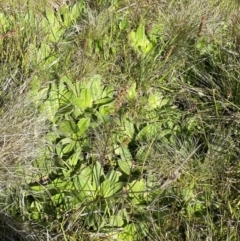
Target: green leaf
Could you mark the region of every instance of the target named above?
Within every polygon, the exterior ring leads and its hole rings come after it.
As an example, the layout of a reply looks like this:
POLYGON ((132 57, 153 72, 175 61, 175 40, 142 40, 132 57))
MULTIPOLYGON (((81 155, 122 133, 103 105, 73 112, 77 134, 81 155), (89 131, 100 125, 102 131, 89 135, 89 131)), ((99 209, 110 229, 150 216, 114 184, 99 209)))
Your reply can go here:
POLYGON ((170 99, 164 98, 163 97, 161 93, 156 93, 154 94, 150 94, 148 100, 148 110, 152 110, 157 108, 161 108, 167 104, 168 104, 169 100, 170 99))
POLYGON ((127 188, 129 191, 129 196, 131 197, 135 197, 141 195, 143 195, 146 190, 146 186, 145 181, 144 179, 139 179, 141 180, 134 180, 133 182, 129 183, 127 188))
POLYGON ((33 183, 35 184, 30 184, 30 186, 29 184, 30 190, 35 191, 41 192, 44 191, 44 190, 43 186, 40 185, 36 183, 37 184, 33 183))
POLYGON ((104 120, 104 117, 109 115, 113 113, 114 111, 114 102, 113 102, 108 105, 100 106, 99 111, 99 113, 103 120, 104 120))
POLYGON ((100 106, 108 104, 114 101, 114 98, 108 97, 104 97, 106 98, 103 98, 96 100, 93 102, 95 106, 96 105, 100 106))
MULTIPOLYGON (((76 143, 75 141, 74 141, 69 138, 64 138, 71 141, 67 142, 69 143, 66 143, 62 151, 63 154, 65 155, 71 152, 75 149, 76 143)), ((61 140, 61 143, 63 140, 65 139, 61 140)))
POLYGON ((93 100, 94 101, 98 100, 100 98, 102 98, 101 94, 102 96, 103 86, 101 84, 101 77, 100 75, 96 75, 92 78, 91 79, 89 84, 89 88, 90 88, 93 100))
POLYGON ((95 189, 96 189, 100 186, 102 178, 104 177, 104 174, 103 169, 100 163, 98 162, 96 162, 93 167, 93 180, 92 184, 95 189))
POLYGON ((111 216, 109 219, 109 224, 105 225, 107 226, 116 227, 122 227, 124 224, 124 222, 121 216, 117 215, 118 216, 111 216))
POLYGON ((128 36, 128 38, 132 47, 133 47, 136 52, 147 53, 151 50, 153 46, 149 40, 147 38, 145 34, 145 29, 144 25, 140 24, 136 32, 132 31, 128 36))
POLYGON ((64 88, 61 92, 61 89, 59 89, 59 101, 60 105, 67 105, 71 103, 72 99, 74 96, 72 92, 73 91, 69 91, 65 89, 65 86, 64 88))
POLYGON ((90 119, 88 118, 84 118, 80 119, 80 120, 77 125, 78 126, 78 130, 77 135, 78 137, 82 137, 86 132, 90 124, 90 119))
POLYGON ((131 165, 133 164, 129 161, 125 161, 119 160, 117 161, 119 168, 120 166, 121 172, 122 170, 125 174, 130 175, 131 169, 131 165))
POLYGON ((82 89, 80 95, 81 103, 78 104, 81 106, 78 106, 84 108, 82 109, 90 108, 92 105, 92 101, 93 103, 91 91, 90 89, 82 89))
POLYGON ((53 196, 52 195, 52 200, 55 204, 59 206, 60 204, 64 203, 64 199, 65 199, 64 193, 59 193, 57 194, 53 196))
POLYGON ((70 14, 70 15, 72 22, 77 21, 77 19, 81 16, 81 12, 82 13, 84 9, 84 5, 85 5, 83 1, 78 1, 71 7, 70 14))
POLYGON ((103 181, 100 186, 99 189, 101 195, 105 198, 111 197, 112 196, 121 190, 122 190, 122 189, 124 185, 122 182, 117 183, 113 183, 108 179, 104 181, 103 181))
POLYGON ((137 95, 136 86, 136 82, 134 82, 128 90, 127 95, 128 100, 131 100, 129 101, 136 99, 137 95))
POLYGON ((129 25, 129 21, 125 18, 119 23, 119 29, 122 30, 127 29, 129 25))
POLYGON ((85 198, 92 200, 94 197, 96 192, 96 188, 92 185, 91 186, 92 178, 92 171, 90 167, 89 167, 82 169, 81 173, 73 178, 73 181, 75 189, 78 191, 78 198, 83 201, 85 198))
POLYGON ((106 181, 102 182, 99 188, 101 195, 102 196, 105 198, 112 196, 112 191, 110 187, 110 181, 108 180, 104 180, 106 181))
POLYGON ((125 132, 129 137, 133 138, 135 132, 134 125, 132 121, 128 119, 127 118, 124 122, 125 132))
POLYGON ((149 43, 150 43, 145 34, 145 29, 144 25, 140 24, 136 32, 135 37, 136 39, 135 40, 137 44, 137 46, 144 47, 146 48, 149 43))
POLYGON ((65 134, 74 134, 79 132, 79 128, 74 121, 65 120, 65 121, 60 122, 59 125, 60 130, 65 134))
MULTIPOLYGON (((43 107, 43 112, 47 117, 50 121, 54 123, 54 120, 55 114, 57 111, 59 107, 59 105, 57 89, 56 85, 52 84, 54 85, 50 85, 52 86, 43 90, 45 95, 47 96, 49 92, 48 100, 44 102, 43 107)), ((41 94, 43 94, 42 92, 41 94)))
POLYGON ((106 179, 107 179, 109 180, 111 185, 113 185, 118 182, 119 178, 121 175, 121 173, 117 171, 113 170, 115 169, 110 169, 106 175, 106 179))
POLYGON ((114 87, 113 86, 109 86, 105 88, 104 88, 102 93, 101 96, 102 98, 107 97, 113 97, 114 89, 114 87))
POLYGON ((139 141, 144 141, 151 140, 156 137, 158 132, 157 127, 159 127, 154 124, 150 124, 146 126, 138 133, 137 137, 136 135, 136 140, 139 141))
POLYGON ((137 239, 133 238, 136 237, 137 229, 135 225, 131 223, 131 224, 126 225, 124 228, 124 229, 118 237, 119 240, 129 241, 133 241, 137 239))
POLYGON ((119 154, 121 158, 121 160, 130 161, 132 160, 132 155, 128 148, 126 147, 120 147, 116 149, 115 152, 118 156, 119 154))
POLYGON ((58 20, 61 22, 63 22, 65 27, 70 27, 71 23, 72 23, 71 16, 69 9, 69 6, 67 5, 62 5, 58 11, 58 20))
POLYGON ((37 220, 41 219, 42 217, 41 213, 42 213, 43 206, 37 201, 33 201, 30 206, 31 218, 37 220))
POLYGON ((56 18, 55 15, 53 8, 46 8, 45 13, 50 25, 53 26, 56 18))
POLYGON ((146 158, 148 154, 148 151, 147 151, 149 147, 150 146, 143 145, 145 146, 141 146, 138 150, 136 156, 137 162, 139 163, 143 163, 143 162, 146 158))
POLYGON ((69 165, 73 167, 77 165, 79 158, 79 153, 75 153, 68 159, 69 165))
POLYGON ((55 116, 57 120, 59 117, 62 117, 62 115, 68 114, 74 111, 74 106, 71 104, 64 104, 58 107, 60 108, 58 109, 55 116))
POLYGON ((120 155, 121 159, 118 159, 117 162, 119 167, 125 174, 130 175, 132 164, 132 156, 129 150, 127 149, 129 148, 124 147, 120 147, 116 149, 115 152, 118 155, 120 155))
POLYGON ((68 191, 73 190, 74 187, 73 186, 72 181, 66 180, 63 178, 58 178, 54 179, 48 186, 47 184, 48 190, 48 192, 53 195, 54 195, 60 191, 62 190, 63 191, 68 191))

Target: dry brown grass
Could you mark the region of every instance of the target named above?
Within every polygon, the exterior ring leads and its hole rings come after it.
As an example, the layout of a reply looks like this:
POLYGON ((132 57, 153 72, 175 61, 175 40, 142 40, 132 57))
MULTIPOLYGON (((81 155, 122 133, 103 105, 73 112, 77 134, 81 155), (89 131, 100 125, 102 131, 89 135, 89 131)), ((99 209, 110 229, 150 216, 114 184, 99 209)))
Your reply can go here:
POLYGON ((1 123, 0 128, 0 168, 1 182, 5 183, 20 181, 20 179, 26 178, 26 175, 31 175, 35 171, 31 164, 41 153, 44 140, 43 139, 43 135, 46 131, 45 118, 39 116, 38 111, 31 99, 28 95, 15 92, 15 96, 4 105, 0 119, 1 123), (15 171, 19 169, 19 173, 15 171))

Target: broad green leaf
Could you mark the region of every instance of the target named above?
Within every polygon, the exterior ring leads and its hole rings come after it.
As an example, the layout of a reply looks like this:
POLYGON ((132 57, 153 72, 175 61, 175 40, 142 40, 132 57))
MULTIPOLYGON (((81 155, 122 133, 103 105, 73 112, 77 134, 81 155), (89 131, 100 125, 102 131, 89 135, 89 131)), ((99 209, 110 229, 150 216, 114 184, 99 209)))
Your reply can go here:
POLYGON ((168 104, 169 100, 170 99, 164 98, 163 97, 161 93, 156 93, 154 94, 150 94, 148 100, 148 109, 151 110, 155 109, 156 108, 161 108, 167 104, 168 104))
POLYGON ((72 142, 72 139, 70 138, 62 138, 60 142, 57 143, 61 143, 63 146, 68 144, 72 142))
POLYGON ((32 191, 39 191, 37 192, 41 191, 45 191, 44 190, 43 186, 40 185, 36 183, 37 184, 30 184, 29 186, 32 191))
POLYGON ((66 148, 67 149, 63 150, 63 153, 68 153, 72 151, 74 147, 75 146, 72 145, 72 143, 76 144, 70 139, 72 138, 64 138, 57 144, 61 144, 61 146, 66 148), (73 146, 72 148, 71 146, 72 146, 73 146))
MULTIPOLYGON (((12 18, 10 19, 8 18, 12 17, 8 15, 8 17, 5 16, 5 13, 4 15, 2 11, 0 14, 1 27, 2 27, 4 32, 9 28, 10 22, 12 22, 13 19, 12 18)), ((25 19, 27 17, 26 15, 25 19)))
POLYGON ((106 179, 107 179, 109 180, 111 185, 113 185, 118 182, 119 178, 121 175, 121 173, 117 171, 116 171, 113 169, 111 169, 111 171, 110 169, 106 175, 106 179))
POLYGON ((132 121, 128 119, 127 118, 124 122, 125 132, 129 137, 133 138, 135 132, 134 125, 132 121))
POLYGON ((123 182, 118 182, 114 184, 111 184, 112 195, 116 194, 117 193, 122 190, 125 185, 125 183, 123 182))
POLYGON ((147 193, 146 192, 146 187, 145 180, 141 179, 140 180, 136 180, 130 183, 127 188, 129 195, 129 196, 133 198, 131 202, 133 203, 131 204, 137 205, 141 204, 146 198, 147 193))
POLYGON ((84 135, 88 128, 90 124, 90 119, 88 118, 84 118, 80 119, 80 120, 77 125, 78 127, 78 132, 76 133, 78 137, 82 137, 84 135))
POLYGON ((105 88, 104 88, 102 93, 101 96, 102 98, 107 97, 113 97, 114 89, 114 87, 113 86, 109 86, 105 88))
POLYGON ((105 98, 98 99, 93 102, 95 104, 93 105, 98 105, 99 106, 108 104, 114 101, 114 98, 109 97, 105 97, 105 98))
POLYGON ((71 19, 74 23, 75 20, 76 22, 77 20, 81 15, 84 9, 84 2, 82 1, 78 1, 71 7, 70 11, 70 15, 71 19))
MULTIPOLYGON (((74 201, 75 201, 74 197, 76 197, 71 195, 71 194, 65 194, 64 200, 63 201, 61 206, 60 204, 61 209, 61 213, 59 218, 63 217, 62 216, 62 212, 71 211, 75 208, 76 208, 76 203, 74 201)), ((79 202, 77 203, 78 205, 79 203, 79 202)))
POLYGON ((136 99, 137 95, 136 86, 136 82, 134 82, 128 90, 127 93, 127 97, 129 100, 133 100, 136 99))
POLYGON ((121 158, 117 160, 118 166, 120 167, 121 171, 123 171, 125 174, 130 175, 132 164, 132 156, 128 148, 126 147, 120 147, 116 149, 115 152, 118 156, 119 154, 121 158))
POLYGON ((144 25, 140 24, 136 32, 132 31, 128 36, 130 43, 136 52, 139 52, 139 48, 141 53, 147 53, 151 50, 153 46, 149 40, 147 38, 145 34, 145 29, 144 25))
POLYGON ((100 186, 102 179, 104 176, 103 168, 99 162, 96 162, 93 167, 93 180, 92 184, 95 189, 96 189, 100 186))
POLYGON ((112 114, 113 112, 114 114, 114 102, 113 102, 108 105, 100 106, 99 111, 101 117, 102 115, 103 120, 104 118, 104 117, 112 114))
POLYGON ((73 95, 72 91, 68 91, 68 90, 64 88, 62 91, 59 91, 59 101, 60 105, 65 105, 70 104, 72 99, 74 95, 73 95))
POLYGON ((132 198, 133 197, 137 195, 140 195, 144 193, 145 190, 146 192, 146 184, 144 179, 139 179, 141 180, 135 180, 130 183, 129 182, 127 189, 129 190, 129 194, 132 198))
POLYGON ((78 93, 77 86, 79 84, 75 83, 74 82, 71 78, 70 80, 70 77, 65 75, 61 77, 59 81, 59 86, 60 86, 62 90, 66 89, 66 88, 73 93, 73 96, 79 96, 80 92, 80 89, 78 93))
POLYGON ((107 198, 112 196, 118 192, 123 189, 124 184, 120 182, 116 183, 110 183, 112 182, 108 179, 101 183, 101 184, 99 188, 99 190, 101 194, 104 198, 107 198))
POLYGON ((146 126, 140 131, 136 137, 137 142, 138 141, 142 141, 151 140, 156 137, 158 133, 157 126, 154 124, 150 124, 146 126))
POLYGON ((57 111, 55 117, 57 120, 60 116, 60 119, 63 115, 68 114, 74 111, 74 106, 71 104, 65 103, 67 104, 62 104, 57 111))
POLYGON ((160 139, 166 136, 167 135, 171 134, 174 132, 170 129, 167 129, 159 131, 158 136, 157 134, 157 139, 160 139))
POLYGON ((137 44, 137 46, 143 47, 146 48, 149 44, 150 43, 145 34, 145 29, 144 25, 140 24, 136 32, 135 37, 136 39, 135 40, 137 44))
POLYGON ((118 159, 118 160, 117 162, 119 167, 125 174, 130 175, 132 162, 130 161, 129 161, 118 159))
POLYGON ((99 187, 99 190, 101 194, 101 196, 103 196, 105 198, 112 196, 112 191, 110 187, 110 182, 109 180, 105 180, 104 183, 103 181, 99 187))
POLYGON ((69 165, 73 167, 77 165, 79 158, 79 153, 77 152, 75 153, 68 159, 69 165))
POLYGON ((73 95, 71 99, 71 103, 76 107, 82 111, 84 111, 86 108, 85 104, 85 100, 81 98, 74 95, 73 95))
POLYGON ((115 152, 118 156, 119 154, 121 158, 121 160, 131 161, 132 159, 132 155, 128 148, 126 147, 118 147, 120 148, 116 148, 115 152))
POLYGON ((93 103, 91 91, 90 89, 82 89, 80 95, 79 99, 80 98, 82 102, 83 103, 79 103, 80 105, 80 107, 84 108, 82 109, 90 108, 92 105, 92 101, 93 103))
POLYGON ((91 185, 92 179, 91 177, 92 173, 90 168, 86 168, 81 171, 81 174, 78 175, 73 178, 73 181, 75 189, 78 191, 78 197, 82 199, 80 200, 84 200, 86 198, 91 199, 93 198, 95 193, 96 193, 96 188, 95 188, 91 185))
POLYGON ((30 206, 31 218, 37 220, 42 218, 42 217, 41 213, 42 215, 43 206, 37 201, 33 201, 30 206))
POLYGON ((57 194, 51 197, 52 201, 57 205, 59 206, 60 204, 64 203, 64 199, 65 199, 64 193, 57 193, 57 194))
POLYGON ((121 216, 128 224, 130 222, 130 218, 129 213, 126 208, 123 208, 118 211, 118 215, 121 216))
POLYGON ((53 195, 60 191, 60 190, 67 191, 73 190, 74 187, 73 186, 72 181, 66 180, 63 178, 58 178, 54 179, 48 186, 47 184, 48 190, 52 195, 53 195))
POLYGON ((64 23, 65 28, 66 27, 69 27, 70 26, 72 22, 71 18, 71 14, 69 10, 69 6, 67 5, 62 5, 59 10, 58 13, 58 20, 63 23, 64 23))
POLYGON ((46 8, 45 13, 50 25, 53 26, 56 19, 55 14, 53 8, 46 8))
POLYGON ((191 182, 189 187, 187 188, 182 188, 181 193, 182 196, 184 201, 186 202, 190 202, 190 199, 191 201, 194 197, 194 193, 195 179, 193 178, 191 182))
POLYGON ((95 101, 102 97, 101 94, 102 96, 103 86, 101 84, 101 77, 100 75, 96 75, 92 78, 91 78, 89 86, 90 90, 91 88, 92 97, 93 101, 95 101))
POLYGON ((59 123, 59 127, 62 132, 66 134, 74 134, 79 132, 79 129, 77 124, 73 121, 66 120, 64 121, 63 121, 59 123))
POLYGON ((58 101, 52 100, 50 99, 45 102, 44 103, 43 112, 46 116, 48 119, 49 120, 54 123, 55 114, 57 111, 59 107, 59 105, 58 101))
POLYGON ((136 230, 138 230, 135 225, 135 224, 132 223, 127 225, 124 228, 124 229, 118 237, 119 240, 130 241, 134 241, 137 240, 133 237, 136 237, 136 233, 139 232, 136 230))
POLYGON ((72 112, 73 117, 76 119, 82 118, 81 117, 84 112, 82 111, 78 108, 74 108, 74 110, 72 112))
POLYGON ((122 227, 124 224, 124 222, 121 216, 117 215, 118 216, 111 216, 109 219, 109 224, 107 225, 105 226, 109 226, 108 225, 114 227, 122 227))
POLYGON ((122 30, 127 29, 129 26, 129 21, 125 18, 121 21, 120 21, 119 25, 119 29, 122 30))
POLYGON ((73 140, 72 142, 68 144, 63 148, 62 153, 65 155, 73 151, 75 146, 75 142, 73 140))
POLYGON ((51 8, 46 8, 46 9, 45 13, 49 23, 48 28, 51 30, 48 33, 47 37, 48 41, 58 41, 61 36, 64 32, 64 29, 62 28, 60 23, 56 15, 55 14, 54 10, 51 8))
POLYGON ((48 31, 49 22, 47 18, 42 18, 40 24, 39 22, 39 26, 42 30, 43 28, 43 32, 45 33, 48 33, 49 29, 48 31))
POLYGON ((149 147, 150 146, 143 145, 145 146, 141 146, 138 150, 136 156, 136 158, 138 163, 142 163, 145 159, 147 157, 148 151, 147 151, 149 147))

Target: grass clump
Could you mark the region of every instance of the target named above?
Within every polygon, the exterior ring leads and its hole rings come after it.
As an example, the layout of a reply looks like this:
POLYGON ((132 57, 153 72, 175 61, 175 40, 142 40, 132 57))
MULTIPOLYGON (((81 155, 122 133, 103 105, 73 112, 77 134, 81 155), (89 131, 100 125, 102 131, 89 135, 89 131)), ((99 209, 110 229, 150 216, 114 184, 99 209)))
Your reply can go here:
POLYGON ((239 111, 239 49, 238 32, 239 26, 237 14, 240 5, 236 2, 227 5, 223 0, 194 2, 184 0, 167 2, 151 1, 67 1, 37 6, 30 0, 28 4, 16 5, 16 1, 1 3, 2 13, 0 17, 4 23, 2 28, 0 66, 3 74, 0 78, 1 88, 1 156, 0 164, 1 182, 1 219, 0 238, 12 239, 7 233, 18 235, 15 240, 197 240, 239 240, 238 225, 238 201, 239 111))

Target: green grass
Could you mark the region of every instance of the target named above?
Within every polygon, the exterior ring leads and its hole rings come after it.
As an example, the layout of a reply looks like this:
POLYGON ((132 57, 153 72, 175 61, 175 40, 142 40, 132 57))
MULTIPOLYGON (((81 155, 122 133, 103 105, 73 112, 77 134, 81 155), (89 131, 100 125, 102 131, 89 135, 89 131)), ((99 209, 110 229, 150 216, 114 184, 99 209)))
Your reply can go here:
POLYGON ((0 239, 13 240, 127 240, 131 241, 152 240, 239 240, 239 197, 238 193, 239 179, 239 98, 240 78, 239 65, 239 1, 179 1, 67 1, 49 1, 38 4, 34 1, 13 1, 0 2, 0 51, 0 116, 1 120, 0 163, 0 239))

